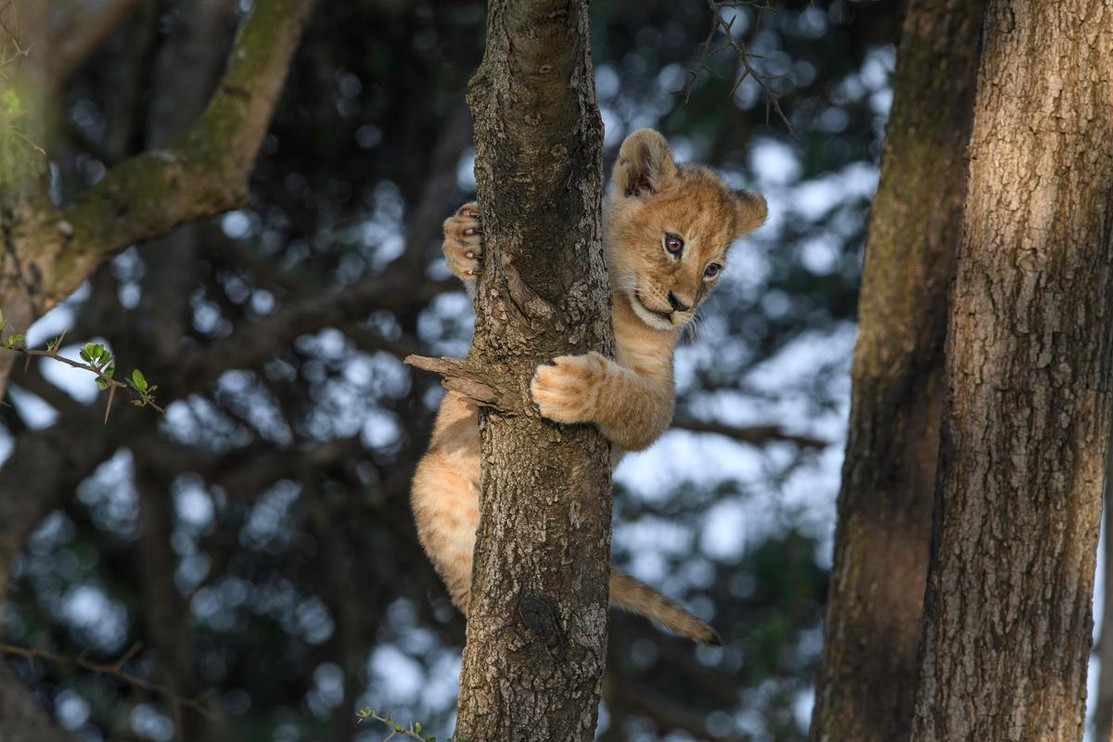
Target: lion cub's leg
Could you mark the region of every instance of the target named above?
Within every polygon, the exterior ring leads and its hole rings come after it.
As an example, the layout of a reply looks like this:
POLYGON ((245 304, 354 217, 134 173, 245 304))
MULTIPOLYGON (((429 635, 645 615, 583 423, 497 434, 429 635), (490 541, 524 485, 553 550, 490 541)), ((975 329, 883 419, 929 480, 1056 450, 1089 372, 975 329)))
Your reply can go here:
POLYGON ((448 392, 442 400, 428 451, 419 463, 412 482, 411 498, 419 539, 435 568, 444 581, 455 604, 466 614, 471 578, 476 529, 479 521, 478 497, 480 464, 478 422, 475 407, 459 394, 448 392))
POLYGON ((531 383, 531 395, 543 417, 562 423, 595 423, 607 439, 626 451, 644 450, 668 428, 672 418, 674 403, 672 381, 667 369, 656 376, 644 375, 623 367, 596 352, 583 355, 556 357, 552 363, 539 366, 531 383))
POLYGON ((450 271, 465 283, 469 296, 474 296, 476 282, 482 257, 482 237, 478 205, 472 202, 462 206, 444 222, 444 233, 443 252, 450 271))

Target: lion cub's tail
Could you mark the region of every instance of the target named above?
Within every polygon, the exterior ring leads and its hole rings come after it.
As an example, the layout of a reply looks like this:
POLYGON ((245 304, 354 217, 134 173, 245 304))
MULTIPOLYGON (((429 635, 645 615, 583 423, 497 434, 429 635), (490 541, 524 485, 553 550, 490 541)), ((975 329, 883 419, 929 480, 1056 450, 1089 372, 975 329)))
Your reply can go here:
POLYGON ((721 645, 721 639, 711 626, 656 590, 632 577, 612 568, 610 579, 610 604, 634 613, 642 615, 660 624, 675 634, 705 644, 717 646, 721 645))

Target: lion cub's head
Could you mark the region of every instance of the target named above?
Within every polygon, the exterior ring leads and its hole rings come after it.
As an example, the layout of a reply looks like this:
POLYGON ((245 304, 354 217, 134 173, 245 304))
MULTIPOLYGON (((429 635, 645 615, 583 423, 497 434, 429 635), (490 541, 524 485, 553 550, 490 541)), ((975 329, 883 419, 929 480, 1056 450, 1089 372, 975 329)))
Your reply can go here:
POLYGON ((635 314, 648 326, 667 331, 687 323, 716 282, 726 263, 726 251, 734 240, 763 224, 767 213, 766 201, 760 194, 730 189, 713 171, 696 163, 677 164, 662 134, 649 129, 636 130, 622 144, 614 170, 605 213, 609 273, 616 301, 629 301, 635 314))

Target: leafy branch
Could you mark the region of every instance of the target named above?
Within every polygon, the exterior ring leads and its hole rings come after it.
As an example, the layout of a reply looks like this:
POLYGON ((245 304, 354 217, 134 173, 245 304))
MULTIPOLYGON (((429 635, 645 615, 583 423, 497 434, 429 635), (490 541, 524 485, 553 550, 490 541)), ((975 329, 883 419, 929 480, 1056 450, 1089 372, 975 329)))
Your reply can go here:
POLYGON ((60 355, 59 351, 66 332, 48 343, 45 350, 29 349, 23 345, 24 334, 14 332, 14 328, 5 320, 0 310, 0 348, 22 354, 27 358, 27 362, 36 357, 48 358, 72 367, 93 373, 98 389, 109 391, 104 420, 107 425, 116 391, 122 389, 136 395, 136 399, 131 400, 132 404, 139 407, 151 407, 161 413, 166 411, 155 402, 154 393, 159 387, 149 383, 140 369, 134 368, 131 375, 125 382, 115 378, 116 360, 110 350, 100 343, 86 343, 79 351, 80 362, 60 355))
MULTIPOLYGON (((408 728, 393 719, 389 713, 384 717, 378 714, 371 707, 363 707, 356 712, 359 723, 370 721, 378 722, 386 726, 390 731, 388 735, 382 742, 387 742, 397 737, 413 739, 419 742, 436 742, 436 738, 432 736, 422 736, 422 722, 412 722, 408 728)), ((446 742, 453 742, 451 736, 446 742)))
POLYGON ((779 102, 780 95, 772 90, 768 83, 772 80, 789 78, 788 74, 764 74, 754 68, 751 60, 762 59, 748 50, 744 41, 734 39, 733 26, 739 16, 733 13, 728 20, 721 14, 721 9, 747 7, 755 9, 760 20, 760 14, 766 11, 776 12, 769 0, 707 0, 712 13, 713 22, 708 34, 701 47, 701 52, 695 68, 688 71, 689 78, 684 88, 679 91, 687 105, 701 73, 705 71, 717 77, 722 77, 710 64, 712 58, 725 51, 734 51, 737 55, 739 70, 727 96, 732 97, 740 85, 748 78, 753 79, 764 93, 766 101, 766 120, 774 111, 788 129, 790 135, 795 135, 794 130, 779 102), (723 37, 722 42, 716 45, 715 38, 720 31, 723 37))

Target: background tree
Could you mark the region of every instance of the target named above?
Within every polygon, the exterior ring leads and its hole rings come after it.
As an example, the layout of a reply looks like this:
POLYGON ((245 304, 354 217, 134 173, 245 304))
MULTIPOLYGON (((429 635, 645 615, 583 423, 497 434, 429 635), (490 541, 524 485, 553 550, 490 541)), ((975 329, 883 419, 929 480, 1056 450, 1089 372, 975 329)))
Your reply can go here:
MULTIPOLYGON (((223 211, 244 201, 247 175, 270 118, 289 63, 308 14, 309 2, 260 2, 244 23, 220 88, 201 117, 202 100, 193 106, 196 124, 174 141, 164 141, 162 151, 134 156, 113 169, 65 209, 57 208, 51 195, 48 122, 49 94, 97 44, 128 3, 108 3, 87 27, 66 29, 65 43, 54 43, 47 3, 20 1, 5 4, 0 11, 0 61, 3 77, 3 101, 0 105, 0 235, 5 246, 0 263, 0 332, 11 345, 31 322, 53 307, 107 259, 136 240, 161 234, 180 222, 223 211)), ((0 546, 0 607, 4 602, 12 556, 54 500, 35 501, 34 491, 6 498, 0 506, 6 530, 0 546)), ((10 718, 22 719, 5 731, 13 740, 42 738, 46 733, 29 708, 14 710, 23 694, 8 683, 10 718)), ((15 356, 7 351, 0 355, 0 388, 5 387, 15 356)), ((50 467, 33 444, 23 460, 50 467)), ((24 481, 18 472, 7 476, 14 487, 23 487, 24 481)), ((202 69, 192 82, 208 87, 202 69)), ((57 461, 71 452, 51 451, 51 456, 57 461)))
POLYGON ((965 150, 969 139, 984 1, 912 0, 906 10, 893 84, 894 103, 883 146, 880 184, 873 200, 859 305, 848 438, 839 501, 834 564, 811 732, 813 740, 897 740, 908 738, 915 694, 943 394, 943 353, 950 282, 960 233, 966 174, 965 150))
POLYGON ((1079 740, 1083 736, 1086 671, 1091 647, 1091 604, 1101 509, 1101 488, 1110 421, 1110 371, 1113 360, 1113 271, 1113 233, 1109 220, 1113 181, 1108 144, 1113 73, 1104 61, 1113 49, 1113 12, 1086 2, 1020 3, 994 0, 988 6, 970 152, 969 186, 946 345, 948 394, 944 415, 938 507, 925 611, 926 633, 912 740, 1007 739, 1079 740))
MULTIPOLYGON (((466 298, 439 261, 438 234, 443 217, 473 195, 471 133, 463 93, 482 52, 484 9, 480 2, 362 1, 317 5, 251 175, 249 205, 197 226, 192 271, 156 247, 123 251, 30 329, 27 342, 38 348, 69 327, 63 352, 75 357, 77 343, 101 339, 155 382, 165 417, 118 403, 107 429, 102 423, 105 398, 89 379, 42 360, 16 364, 0 413, 0 502, 8 514, 28 505, 27 517, 0 519, 0 541, 11 556, 2 632, 6 644, 112 665, 136 648, 123 667, 130 676, 170 686, 185 700, 202 687, 209 720, 170 696, 68 664, 10 655, 5 663, 45 709, 80 738, 163 739, 211 734, 203 739, 382 739, 383 730, 355 723, 361 704, 419 720, 440 739, 450 730, 464 626, 417 545, 405 495, 439 392, 435 379, 401 364, 407 354, 462 356, 473 321, 466 298), (141 305, 168 312, 156 321, 141 305), (167 640, 186 651, 164 655, 167 640)), ((699 651, 635 617, 613 613, 599 734, 608 739, 803 739, 816 658, 848 392, 847 379, 865 214, 874 188, 899 2, 785 2, 773 14, 750 7, 719 9, 759 70, 776 92, 797 136, 766 114, 764 92, 748 78, 731 93, 741 67, 732 52, 712 55, 686 103, 681 95, 713 24, 710 8, 697 4, 613 0, 592 5, 592 48, 608 159, 625 134, 643 124, 661 128, 681 158, 711 162, 736 184, 764 190, 772 206, 770 224, 732 251, 731 264, 693 337, 678 351, 678 429, 617 471, 614 560, 689 605, 720 628, 726 647, 699 651)), ((148 148, 154 111, 187 108, 165 84, 181 70, 164 64, 181 35, 200 22, 193 2, 137 1, 54 89, 49 148, 53 198, 65 209, 115 165, 148 148)), ((221 68, 229 54, 225 35, 200 33, 198 68, 221 68)), ((54 1, 49 28, 82 27, 95 8, 54 1)))

